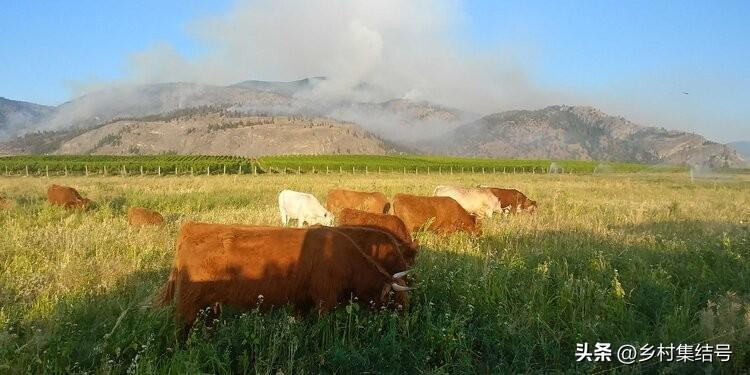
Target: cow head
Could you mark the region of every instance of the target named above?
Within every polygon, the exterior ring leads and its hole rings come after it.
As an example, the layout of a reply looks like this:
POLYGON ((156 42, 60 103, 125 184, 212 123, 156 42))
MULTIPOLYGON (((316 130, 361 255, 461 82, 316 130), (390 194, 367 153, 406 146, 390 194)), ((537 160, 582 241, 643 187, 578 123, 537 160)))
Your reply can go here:
POLYGON ((526 211, 530 213, 536 213, 537 206, 537 202, 533 200, 529 200, 527 199, 521 204, 521 208, 526 211))
POLYGON ((332 213, 328 211, 324 211, 326 212, 324 213, 321 221, 321 224, 328 226, 332 226, 334 221, 334 217, 332 213))
POLYGON ((398 272, 392 276, 392 280, 384 285, 381 294, 381 304, 386 305, 389 301, 389 297, 392 291, 393 293, 393 302, 400 306, 405 310, 408 306, 409 298, 407 292, 416 288, 407 287, 404 278, 410 271, 406 271, 398 272))

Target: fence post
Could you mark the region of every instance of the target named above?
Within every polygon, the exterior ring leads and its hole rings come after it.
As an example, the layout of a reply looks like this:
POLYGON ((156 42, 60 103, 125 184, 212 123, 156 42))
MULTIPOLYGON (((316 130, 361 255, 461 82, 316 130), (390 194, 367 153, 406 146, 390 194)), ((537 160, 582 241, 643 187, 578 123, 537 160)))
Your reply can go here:
POLYGON ((482 174, 485 174, 485 169, 486 168, 482 167, 482 174))
POLYGON ((465 173, 464 172, 464 167, 461 167, 461 174, 465 173))
POLYGON ((522 166, 522 173, 521 171, 522 174, 525 173, 525 167, 522 166))
POLYGON ((430 172, 430 168, 428 165, 427 169, 427 173, 429 176, 430 172))
POLYGON ((67 166, 64 166, 64 175, 67 176, 68 176, 68 173, 67 166))
POLYGON ((253 167, 253 175, 256 175, 257 173, 257 167, 255 164, 253 167))
POLYGON ((46 177, 49 178, 49 172, 48 165, 45 165, 46 177))
POLYGON ((158 176, 161 176, 161 170, 160 165, 156 168, 158 168, 157 170, 158 176))
POLYGON ((439 166, 439 174, 442 174, 442 166, 439 166))
POLYGON ((88 168, 86 164, 85 167, 85 176, 88 176, 88 168))
POLYGON ((516 169, 514 165, 513 170, 513 174, 517 173, 516 172, 516 169))
POLYGON ((326 165, 326 174, 329 174, 329 167, 330 166, 326 165))
POLYGON ((341 165, 339 167, 339 173, 342 174, 343 174, 343 170, 341 169, 343 169, 341 165))
POLYGON ((356 167, 352 166, 352 174, 355 174, 355 168, 356 167))
POLYGON ((207 166, 207 176, 210 176, 210 166, 207 166))
POLYGON ((505 174, 506 172, 506 167, 503 167, 503 169, 502 173, 505 174))
POLYGON ((141 164, 140 169, 140 173, 142 177, 144 174, 143 170, 143 166, 141 164))
POLYGON ((382 167, 378 166, 378 174, 381 174, 381 168, 382 167))
POLYGON ((194 168, 192 165, 190 168, 190 175, 193 176, 194 176, 194 168))
POLYGON ((296 174, 301 174, 301 166, 298 165, 298 173, 296 174))
POLYGON ((406 168, 404 165, 403 172, 404 176, 406 173, 406 168))
POLYGON ((178 168, 176 164, 175 167, 174 172, 175 176, 178 176, 178 168))
POLYGON ((28 165, 26 165, 25 168, 25 174, 27 178, 29 175, 28 169, 28 165))
POLYGON ((472 175, 474 172, 474 168, 472 165, 471 170, 472 175))
POLYGON ((108 166, 104 165, 104 176, 107 176, 107 167, 108 166))
POLYGON ((496 167, 493 167, 493 174, 496 174, 496 167))
POLYGON ((368 167, 366 164, 365 169, 365 173, 366 175, 369 174, 368 167))

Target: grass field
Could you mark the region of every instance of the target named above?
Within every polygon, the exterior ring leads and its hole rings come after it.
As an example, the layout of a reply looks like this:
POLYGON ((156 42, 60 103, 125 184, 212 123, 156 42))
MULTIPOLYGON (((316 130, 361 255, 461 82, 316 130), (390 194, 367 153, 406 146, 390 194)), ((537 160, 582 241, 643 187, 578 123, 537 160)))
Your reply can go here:
POLYGON ((162 177, 0 177, 0 190, 12 207, 0 210, 0 373, 236 373, 247 372, 274 373, 484 373, 597 372, 738 373, 750 368, 750 179, 746 174, 691 183, 686 173, 563 175, 534 174, 454 175, 298 175, 162 177), (180 224, 188 219, 224 223, 277 224, 276 195, 283 188, 312 192, 321 199, 333 187, 383 191, 388 197, 400 191, 428 195, 437 184, 478 184, 517 187, 539 202, 539 214, 486 220, 484 234, 476 238, 463 234, 442 238, 429 234, 416 235, 422 246, 418 254, 410 310, 402 315, 388 311, 371 312, 354 305, 343 306, 327 316, 296 317, 283 308, 270 313, 227 313, 213 329, 198 326, 185 344, 175 340, 172 309, 154 310, 145 306, 156 289, 166 280, 174 253, 174 240, 180 224), (733 357, 728 363, 660 362, 655 359, 639 364, 575 363, 575 343, 611 342, 616 349, 619 345, 723 343, 732 344, 733 357), (44 201, 46 186, 52 182, 73 186, 98 204, 89 212, 67 212, 44 201), (143 206, 162 211, 168 223, 160 228, 129 229, 124 214, 128 206, 143 206))

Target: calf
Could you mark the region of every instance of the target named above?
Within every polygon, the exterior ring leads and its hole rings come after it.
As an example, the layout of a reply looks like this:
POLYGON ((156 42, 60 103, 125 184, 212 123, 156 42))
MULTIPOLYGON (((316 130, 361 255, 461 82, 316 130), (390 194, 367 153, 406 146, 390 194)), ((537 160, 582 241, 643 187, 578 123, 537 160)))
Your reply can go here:
POLYGON ((82 197, 75 188, 68 187, 54 184, 49 187, 47 193, 48 200, 51 204, 64 207, 68 209, 75 208, 86 208, 91 204, 90 200, 82 197))

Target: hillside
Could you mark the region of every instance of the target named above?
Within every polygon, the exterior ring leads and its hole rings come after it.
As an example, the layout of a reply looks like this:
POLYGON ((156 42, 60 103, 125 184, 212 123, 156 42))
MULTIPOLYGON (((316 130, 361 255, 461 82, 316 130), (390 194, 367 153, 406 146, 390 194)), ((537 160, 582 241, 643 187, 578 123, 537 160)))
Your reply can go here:
POLYGON ((522 110, 491 114, 484 117, 435 103, 405 99, 374 100, 385 93, 365 83, 358 86, 359 94, 344 99, 326 94, 328 80, 322 76, 289 82, 247 81, 228 86, 219 86, 189 83, 169 83, 119 86, 87 94, 53 108, 1 99, 0 108, 17 120, 10 126, 6 114, 0 123, 0 154, 99 152, 128 153, 137 149, 141 152, 215 153, 240 155, 291 152, 295 153, 362 152, 382 153, 387 148, 430 154, 497 158, 591 160, 684 164, 704 164, 714 166, 740 166, 746 162, 734 149, 691 133, 640 126, 620 117, 612 116, 590 107, 553 106, 534 111, 522 110), (254 126, 253 137, 234 129, 210 135, 211 145, 201 145, 189 134, 176 131, 157 117, 186 111, 209 116, 195 120, 197 129, 211 124, 210 112, 216 110, 239 113, 252 123, 252 116, 320 119, 337 124, 335 131, 306 131, 305 124, 293 121, 286 125, 254 126), (351 127, 354 123, 363 134, 384 140, 398 146, 382 147, 348 137, 340 145, 322 144, 304 136, 314 134, 337 143, 341 134, 338 125, 351 127), (148 128, 148 137, 123 134, 127 147, 116 145, 97 147, 101 136, 118 137, 116 129, 148 128), (294 147, 287 147, 287 139, 293 140, 294 147))
POLYGON ((33 125, 39 122, 53 110, 53 107, 46 106, 22 101, 12 100, 0 97, 0 139, 9 136, 15 135, 19 130, 33 125))
POLYGON ((172 153, 186 154, 255 156, 289 154, 382 154, 394 150, 380 139, 352 124, 321 118, 314 118, 274 116, 255 116, 226 111, 152 119, 130 120, 117 120, 74 136, 62 142, 53 154, 81 154, 138 155, 172 153))
POLYGON ((637 125, 623 118, 609 115, 590 107, 552 106, 540 110, 532 111, 509 111, 486 116, 476 121, 463 125, 431 144, 421 144, 421 148, 428 152, 453 155, 490 157, 622 161, 649 163, 692 164, 705 164, 719 167, 741 165, 744 161, 731 147, 710 141, 701 136, 684 132, 637 125))
POLYGON ((735 142, 732 142, 728 144, 730 146, 734 148, 745 160, 750 161, 750 141, 739 141, 735 142))

